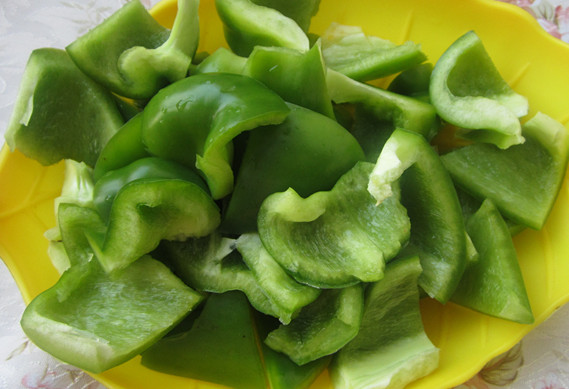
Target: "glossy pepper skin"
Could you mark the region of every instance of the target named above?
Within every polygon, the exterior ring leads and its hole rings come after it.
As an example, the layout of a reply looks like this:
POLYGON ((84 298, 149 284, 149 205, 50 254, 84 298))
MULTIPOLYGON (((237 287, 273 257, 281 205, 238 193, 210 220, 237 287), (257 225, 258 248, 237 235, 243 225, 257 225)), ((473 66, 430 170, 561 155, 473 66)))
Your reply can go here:
POLYGON ((93 195, 94 205, 104 221, 108 221, 111 212, 111 208, 114 200, 119 191, 127 184, 138 179, 178 179, 193 182, 207 192, 207 189, 201 178, 194 172, 186 167, 175 162, 155 157, 148 157, 137 160, 126 166, 107 173, 96 182, 93 195))
POLYGON ((233 172, 230 165, 232 157, 232 139, 241 133, 261 126, 281 123, 286 117, 290 110, 282 98, 259 82, 249 77, 233 74, 216 73, 195 75, 179 81, 161 90, 150 101, 143 112, 142 140, 149 153, 156 156, 174 160, 190 167, 196 166, 205 178, 214 200, 223 198, 233 190, 233 172))

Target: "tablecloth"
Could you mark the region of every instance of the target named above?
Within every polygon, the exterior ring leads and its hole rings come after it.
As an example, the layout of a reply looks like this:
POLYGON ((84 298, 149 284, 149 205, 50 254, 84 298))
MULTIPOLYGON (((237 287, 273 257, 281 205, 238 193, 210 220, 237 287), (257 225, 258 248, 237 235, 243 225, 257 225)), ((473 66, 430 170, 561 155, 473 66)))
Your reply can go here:
MULTIPOLYGON (((3 137, 27 58, 32 49, 40 47, 64 47, 78 36, 99 23, 124 4, 127 0, 0 0, 0 146, 3 142, 3 137)), ((0 260, 0 389, 26 388, 31 389, 104 389, 103 385, 78 369, 58 361, 33 345, 21 330, 19 320, 24 309, 24 304, 15 282, 5 265, 0 260)), ((522 342, 507 353, 490 362, 480 373, 464 384, 460 388, 556 389, 569 388, 569 306, 565 306, 552 315, 549 319, 524 338, 522 342)), ((544 29, 557 38, 569 43, 569 0, 508 0, 533 15, 544 29)), ((158 0, 141 0, 145 6, 150 7, 158 0)))

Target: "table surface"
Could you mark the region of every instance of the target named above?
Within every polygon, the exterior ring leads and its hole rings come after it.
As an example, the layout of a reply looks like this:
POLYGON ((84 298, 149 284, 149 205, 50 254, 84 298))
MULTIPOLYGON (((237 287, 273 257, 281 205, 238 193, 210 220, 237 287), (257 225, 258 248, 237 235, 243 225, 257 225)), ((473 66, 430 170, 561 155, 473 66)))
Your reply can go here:
MULTIPOLYGON (((124 4, 127 0, 0 0, 0 147, 3 143, 3 137, 29 53, 37 47, 63 47, 99 23, 124 4)), ((104 386, 76 368, 59 362, 33 345, 26 337, 20 328, 19 321, 25 306, 16 284, 4 263, 0 261, 0 389, 34 388, 59 389, 104 389, 104 386)), ((566 329, 569 324, 569 305, 565 305, 545 322, 523 339, 521 343, 504 355, 491 362, 477 375, 459 388, 463 388, 556 389, 569 388, 569 334, 566 329)), ((532 14, 543 28, 554 36, 569 43, 569 0, 508 0, 532 14)), ((141 0, 145 6, 150 7, 158 0, 141 0)))

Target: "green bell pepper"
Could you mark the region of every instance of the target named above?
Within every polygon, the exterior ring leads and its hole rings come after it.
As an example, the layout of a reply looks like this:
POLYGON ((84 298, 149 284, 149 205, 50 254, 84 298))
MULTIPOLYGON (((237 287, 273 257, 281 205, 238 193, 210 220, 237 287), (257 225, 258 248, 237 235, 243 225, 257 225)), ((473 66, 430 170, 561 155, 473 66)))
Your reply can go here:
POLYGON ((216 0, 215 5, 220 18, 223 22, 225 37, 230 48, 238 55, 245 57, 249 55, 255 46, 269 46, 285 47, 305 51, 309 49, 309 39, 305 33, 294 20, 284 15, 275 9, 256 4, 250 0, 216 0))
POLYGON ((263 342, 274 350, 286 354, 296 363, 301 366, 307 363, 332 354, 338 351, 356 336, 359 330, 364 306, 363 285, 359 284, 353 286, 339 289, 332 289, 324 290, 317 300, 303 309, 298 316, 288 325, 282 325, 277 329, 269 333, 263 342))
POLYGON ((387 265, 385 277, 381 280, 368 286, 366 290, 365 303, 360 329, 356 337, 335 355, 330 366, 330 374, 335 388, 384 388, 389 389, 402 388, 411 382, 429 374, 439 365, 439 350, 431 343, 424 330, 419 305, 419 295, 417 285, 417 280, 422 271, 418 257, 410 257, 395 260, 387 265))
POLYGON ((64 50, 45 48, 32 51, 28 60, 13 112, 5 134, 6 143, 12 150, 17 149, 27 156, 38 161, 44 165, 51 165, 63 159, 71 159, 84 162, 93 167, 101 150, 123 123, 123 119, 111 94, 95 82, 83 74, 73 63, 64 50))
POLYGON ((476 310, 485 314, 525 324, 532 324, 534 319, 519 264, 516 252, 508 226, 491 200, 486 199, 475 213, 466 220, 466 227, 479 254, 478 260, 468 264, 460 282, 451 299, 454 303, 476 310))
POLYGON ((299 196, 293 189, 273 194, 266 198, 261 207, 258 218, 258 229, 263 244, 272 257, 299 282, 321 288, 340 288, 355 284, 361 281, 371 282, 382 278, 385 262, 395 256, 409 237, 410 226, 406 211, 399 202, 399 197, 397 192, 378 207, 366 188, 373 164, 361 162, 340 178, 331 191, 316 193, 305 199, 299 196))
POLYGON ((360 81, 368 81, 398 73, 422 62, 427 58, 421 50, 419 45, 409 41, 399 45, 387 40, 372 36, 366 36, 360 27, 343 25, 336 23, 332 23, 322 36, 322 49, 325 62, 328 67, 353 79, 360 81))
POLYGON ((190 75, 210 73, 222 73, 243 74, 245 65, 247 61, 246 57, 239 56, 235 54, 230 50, 223 47, 220 47, 214 52, 198 64, 190 67, 190 75))
POLYGON ((198 0, 179 0, 177 15, 171 31, 159 25, 146 10, 139 0, 132 0, 99 25, 65 48, 73 60, 82 71, 94 80, 120 96, 138 99, 148 99, 164 86, 186 77, 193 56, 199 43, 198 0))
POLYGON ((158 340, 188 314, 202 300, 202 296, 188 287, 159 262, 147 256, 125 269, 109 275, 101 269, 96 260, 74 266, 65 272, 54 286, 33 299, 22 316, 21 325, 25 333, 36 345, 62 361, 94 373, 99 373, 129 360, 158 340))
POLYGON ((236 290, 242 291, 247 297, 252 306, 260 312, 278 318, 283 322, 289 322, 294 312, 289 309, 283 309, 272 301, 256 279, 251 269, 247 266, 238 252, 234 250, 235 240, 222 237, 217 231, 208 236, 197 239, 189 239, 183 242, 164 242, 166 254, 165 260, 188 285, 200 291, 216 293, 223 293, 236 290))
POLYGON ((119 191, 126 185, 134 180, 151 178, 154 179, 178 179, 192 182, 207 192, 207 188, 202 180, 198 175, 188 168, 173 161, 163 159, 155 157, 148 157, 139 159, 132 163, 124 167, 108 172, 96 182, 93 191, 93 198, 94 204, 102 219, 107 222, 109 219, 113 202, 119 191))
POLYGON ((330 189, 342 175, 354 166, 356 162, 363 159, 363 153, 356 141, 346 130, 333 120, 307 109, 289 104, 291 111, 283 123, 273 126, 261 128, 251 131, 240 166, 232 195, 225 210, 221 227, 224 232, 237 233, 256 231, 258 211, 264 199, 272 193, 283 191, 291 187, 302 196, 308 196, 317 191, 330 189))
POLYGON ((312 17, 316 14, 319 8, 320 0, 252 0, 252 2, 258 5, 272 8, 278 11, 287 17, 292 19, 301 27, 303 31, 308 32, 312 17))
POLYGON ((146 150, 142 140, 142 112, 125 123, 107 143, 101 152, 94 167, 93 176, 95 181, 99 180, 105 173, 125 166, 139 159, 151 156, 146 150))
POLYGON ((231 140, 242 132, 266 125, 281 123, 286 117, 290 110, 283 100, 276 94, 254 79, 241 75, 216 73, 195 75, 179 81, 161 90, 150 101, 143 112, 142 137, 144 145, 152 155, 177 161, 190 167, 196 166, 204 176, 214 199, 223 198, 233 190, 233 173, 230 165, 231 159, 231 140))
POLYGON ((119 190, 112 205, 106 232, 103 236, 87 231, 87 236, 99 262, 107 272, 126 267, 129 264, 158 247, 161 240, 181 240, 191 237, 201 237, 209 234, 216 229, 220 221, 219 209, 207 192, 194 182, 178 179, 142 178, 130 182, 119 190))
POLYGON ((430 63, 422 63, 412 67, 403 71, 392 80, 387 89, 392 92, 416 98, 426 102, 430 102, 429 91, 430 83, 430 79, 432 72, 434 66, 430 63))
POLYGON ((401 202, 407 209, 412 226, 409 245, 405 248, 406 252, 420 257, 423 270, 418 282, 428 295, 444 303, 451 297, 464 271, 468 255, 467 250, 466 233, 461 209, 457 194, 450 176, 437 154, 421 135, 413 132, 397 129, 393 133, 385 145, 370 176, 368 190, 379 203, 391 196, 393 183, 399 181, 401 189, 401 202))
POLYGON ((566 129, 561 123, 542 113, 538 113, 524 124, 522 133, 526 140, 524 144, 512 146, 505 151, 489 144, 475 143, 452 151, 442 156, 442 161, 458 186, 480 201, 489 198, 505 217, 516 223, 538 230, 542 228, 547 219, 561 186, 569 156, 569 136, 566 129))
POLYGON ((528 114, 528 102, 526 98, 516 93, 504 80, 496 68, 478 36, 472 31, 465 34, 454 42, 445 52, 435 64, 430 81, 430 99, 440 116, 445 120, 461 129, 460 135, 468 139, 492 143, 499 147, 504 149, 524 141, 521 131, 521 126, 518 118, 528 114))
POLYGON ((401 95, 353 80, 338 72, 328 69, 327 74, 327 84, 331 99, 337 104, 348 103, 361 104, 370 112, 375 114, 379 121, 391 121, 393 128, 401 128, 419 133, 430 140, 439 132, 440 124, 434 107, 429 104, 410 97, 401 95))

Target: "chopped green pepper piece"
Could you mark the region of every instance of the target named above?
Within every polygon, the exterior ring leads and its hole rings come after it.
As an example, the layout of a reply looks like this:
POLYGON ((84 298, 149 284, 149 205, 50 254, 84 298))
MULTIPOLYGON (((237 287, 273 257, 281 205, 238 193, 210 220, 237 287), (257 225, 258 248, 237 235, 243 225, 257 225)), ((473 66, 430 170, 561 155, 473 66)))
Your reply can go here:
POLYGON ((255 278, 252 271, 246 265, 238 252, 234 251, 235 240, 227 238, 222 238, 219 233, 215 232, 206 237, 197 239, 189 239, 183 242, 166 242, 165 247, 168 254, 168 261, 178 275, 188 284, 198 290, 207 292, 220 293, 236 290, 240 290, 246 294, 251 304, 256 310, 279 319, 284 322, 290 321, 292 312, 282 310, 270 300, 255 278))
POLYGON ((442 161, 458 186, 481 201, 488 197, 504 216, 515 222, 538 230, 542 228, 547 219, 561 186, 566 171, 569 154, 569 136, 566 128, 560 123, 543 113, 539 113, 524 124, 522 133, 526 140, 524 144, 513 146, 506 150, 502 150, 492 145, 479 143, 469 145, 452 151, 442 156, 442 161))
POLYGON ((223 47, 220 47, 214 52, 197 65, 193 67, 190 72, 192 75, 210 73, 224 73, 243 74, 245 65, 247 61, 247 57, 242 57, 235 54, 231 51, 223 47))
POLYGON ((242 234, 235 242, 236 248, 240 252, 247 267, 251 270, 254 277, 270 301, 279 308, 277 312, 282 312, 280 316, 281 321, 285 323, 290 322, 291 318, 296 315, 301 308, 309 304, 319 296, 321 290, 306 285, 300 284, 287 274, 265 249, 257 233, 242 234))
POLYGON ((361 104, 376 115, 379 120, 393 122, 393 128, 401 128, 419 133, 429 140, 438 132, 440 126, 435 109, 429 104, 410 97, 404 96, 356 81, 334 70, 328 69, 327 74, 327 83, 329 92, 332 99, 336 104, 347 103, 354 103, 361 104))
POLYGON ((301 197, 292 189, 269 196, 262 204, 258 217, 259 234, 267 251, 299 282, 321 288, 339 288, 355 284, 361 281, 368 282, 381 279, 385 262, 397 254, 402 244, 408 239, 410 226, 406 212, 399 202, 399 194, 396 193, 380 206, 376 206, 374 200, 366 190, 368 179, 374 164, 361 162, 341 177, 330 192, 318 192, 305 199, 301 197))
POLYGON ((531 324, 534 319, 513 242, 507 225, 499 212, 490 200, 485 200, 480 208, 472 216, 467 219, 466 227, 479 254, 479 259, 467 265, 465 272, 451 300, 456 303, 489 315, 525 324, 531 324))
POLYGON ((108 274, 101 269, 96 260, 72 267, 66 271, 55 285, 35 298, 25 310, 21 323, 24 332, 36 345, 63 361, 93 373, 99 373, 127 361, 154 343, 191 311, 203 299, 200 295, 185 285, 158 261, 146 256, 124 270, 108 274))
POLYGON ((123 123, 122 117, 111 94, 80 71, 73 63, 65 51, 57 49, 44 48, 32 51, 27 63, 13 112, 5 134, 6 142, 12 150, 17 149, 30 158, 34 159, 45 165, 51 165, 63 159, 71 159, 84 162, 93 167, 101 150, 123 123))
POLYGON ((167 373, 216 383, 239 389, 263 389, 267 387, 262 360, 259 351, 253 318, 247 299, 239 291, 220 294, 213 294, 208 297, 202 311, 189 330, 163 338, 142 354, 142 364, 148 368, 167 373))
POLYGON ((455 41, 440 58, 435 65, 432 74, 430 84, 430 98, 438 113, 444 120, 462 129, 461 136, 473 140, 492 143, 499 147, 504 149, 516 144, 523 143, 524 139, 521 133, 521 126, 518 118, 528 114, 528 102, 526 98, 518 94, 507 84, 499 73, 476 33, 470 31, 455 41))
POLYGON ((431 296, 444 303, 451 297, 464 271, 467 255, 466 233, 460 204, 452 181, 437 154, 421 135, 413 132, 397 129, 393 133, 385 145, 371 174, 368 189, 375 199, 380 203, 392 193, 391 185, 399 179, 401 190, 401 202, 407 209, 412 226, 409 245, 406 249, 408 253, 420 255, 423 271, 419 279, 419 285, 431 296))
POLYGON ((420 45, 409 41, 399 45, 387 40, 372 36, 366 36, 360 27, 343 25, 336 23, 332 23, 322 36, 322 49, 325 62, 328 67, 358 81, 368 81, 394 74, 409 68, 422 62, 427 58, 421 50, 420 45))
POLYGON ((138 0, 132 0, 103 22, 68 46, 66 50, 80 69, 93 79, 119 95, 136 99, 149 99, 160 89, 169 84, 186 77, 192 58, 195 53, 199 41, 198 0, 179 0, 177 14, 171 32, 157 23, 138 0))
POLYGON ((301 27, 303 31, 308 32, 312 17, 316 14, 319 8, 320 0, 252 0, 252 2, 258 5, 272 8, 277 10, 286 16, 292 19, 301 27))
POLYGON ((366 292, 364 311, 359 332, 356 337, 335 355, 330 368, 331 377, 335 388, 341 389, 386 388, 403 388, 409 383, 430 373, 437 367, 439 360, 439 350, 431 343, 424 330, 419 307, 419 295, 417 285, 417 279, 421 273, 420 261, 416 256, 397 260, 387 265, 385 278, 369 286, 366 292))
POLYGON ((153 97, 145 108, 143 115, 142 140, 151 154, 167 159, 171 159, 191 167, 196 166, 204 175, 214 199, 224 198, 233 188, 233 173, 230 166, 231 154, 231 140, 240 133, 265 125, 281 123, 286 117, 290 110, 283 100, 276 94, 256 80, 242 75, 216 73, 195 75, 179 81, 161 90, 153 97))
POLYGON ((257 46, 250 55, 243 73, 260 81, 281 96, 285 101, 296 104, 320 113, 329 117, 334 118, 331 100, 328 95, 325 75, 326 69, 322 58, 319 41, 310 50, 303 52, 291 49, 279 47, 267 47, 257 46))
POLYGON ((247 57, 255 46, 269 46, 285 47, 305 51, 309 49, 309 40, 302 28, 293 20, 274 9, 256 4, 250 0, 215 0, 217 11, 223 23, 225 36, 227 42, 232 51, 241 56, 247 57))
POLYGON ((195 173, 183 165, 176 162, 155 157, 147 157, 139 159, 132 163, 124 167, 108 172, 95 183, 93 194, 93 199, 95 207, 104 221, 107 222, 111 212, 111 207, 116 196, 123 187, 134 180, 146 178, 161 179, 179 179, 191 182, 197 185, 205 191, 208 190, 201 178, 195 173))
POLYGON ((430 101, 429 93, 430 79, 432 72, 434 66, 430 63, 423 63, 405 70, 395 77, 388 87, 388 90, 396 93, 416 98, 426 102, 430 101))
POLYGON ((123 125, 111 139, 107 143, 101 152, 94 167, 93 176, 95 181, 99 180, 103 175, 109 171, 121 168, 141 158, 151 156, 146 150, 142 140, 142 114, 138 114, 123 125))
POLYGON ((362 284, 339 289, 325 289, 316 301, 302 309, 298 317, 293 320, 290 324, 281 326, 268 334, 264 341, 266 345, 289 356, 297 365, 303 365, 334 353, 340 349, 356 336, 360 327, 364 303, 363 293, 364 289, 362 284))
POLYGON ((290 186, 302 196, 308 196, 319 190, 329 190, 343 174, 353 167, 357 161, 363 159, 362 151, 354 138, 335 121, 310 110, 289 104, 291 111, 283 123, 273 126, 256 129, 251 132, 237 176, 234 190, 227 207, 222 224, 223 232, 238 233, 256 231, 258 211, 264 199, 272 193, 287 190, 290 186))
POLYGON ((143 255, 149 253, 157 247, 162 239, 171 240, 181 240, 191 237, 200 237, 208 235, 218 226, 220 219, 218 208, 209 195, 198 185, 193 182, 177 179, 160 179, 146 178, 132 181, 119 190, 112 205, 107 231, 103 239, 92 234, 87 234, 97 258, 106 271, 123 268, 143 255))

